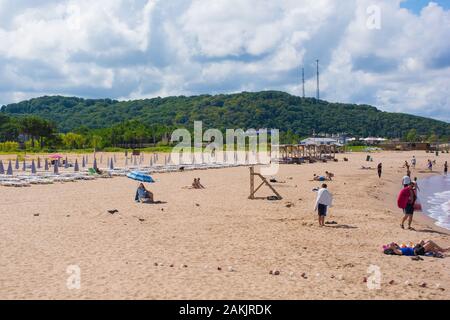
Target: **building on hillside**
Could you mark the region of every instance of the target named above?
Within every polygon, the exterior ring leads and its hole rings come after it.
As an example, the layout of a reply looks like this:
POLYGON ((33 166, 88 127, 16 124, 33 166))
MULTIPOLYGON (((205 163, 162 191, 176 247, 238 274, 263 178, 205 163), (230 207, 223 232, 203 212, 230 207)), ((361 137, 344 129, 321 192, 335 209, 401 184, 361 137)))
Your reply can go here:
POLYGON ((326 145, 330 146, 334 145, 336 146, 340 146, 344 145, 337 140, 338 139, 330 138, 323 138, 311 137, 301 141, 300 145, 317 145, 315 146, 326 145))
POLYGON ((387 139, 376 137, 369 137, 362 139, 366 144, 371 145, 377 145, 386 141, 387 141, 387 139))

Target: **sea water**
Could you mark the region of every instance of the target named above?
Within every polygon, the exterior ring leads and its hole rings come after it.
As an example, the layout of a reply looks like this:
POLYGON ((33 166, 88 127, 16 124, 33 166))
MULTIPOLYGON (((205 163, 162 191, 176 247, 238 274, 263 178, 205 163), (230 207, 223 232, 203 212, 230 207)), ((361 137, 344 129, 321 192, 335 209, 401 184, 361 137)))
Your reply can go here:
POLYGON ((418 198, 422 206, 423 212, 435 220, 436 220, 436 225, 450 230, 450 175, 441 175, 439 176, 435 176, 421 180, 418 183, 419 187, 418 198))

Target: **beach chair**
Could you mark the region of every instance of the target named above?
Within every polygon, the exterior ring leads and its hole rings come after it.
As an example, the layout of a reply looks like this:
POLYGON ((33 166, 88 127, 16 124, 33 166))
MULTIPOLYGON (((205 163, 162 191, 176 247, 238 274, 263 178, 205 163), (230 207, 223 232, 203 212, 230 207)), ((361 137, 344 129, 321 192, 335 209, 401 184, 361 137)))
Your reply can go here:
POLYGON ((94 170, 96 169, 90 168, 88 170, 89 175, 98 176, 98 173, 94 170))

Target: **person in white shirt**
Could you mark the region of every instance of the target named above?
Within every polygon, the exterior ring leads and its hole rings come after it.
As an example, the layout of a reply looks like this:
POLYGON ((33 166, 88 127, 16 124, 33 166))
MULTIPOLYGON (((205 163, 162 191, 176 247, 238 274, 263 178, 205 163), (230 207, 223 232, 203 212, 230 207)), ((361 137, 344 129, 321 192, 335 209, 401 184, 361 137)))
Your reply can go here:
POLYGON ((407 175, 402 178, 402 183, 404 187, 406 187, 410 185, 411 183, 411 178, 407 175))
POLYGON ((414 155, 411 161, 411 164, 414 169, 416 166, 416 159, 414 155))
POLYGON ((332 195, 327 188, 327 184, 323 184, 321 189, 318 190, 318 193, 315 206, 315 211, 318 211, 318 216, 319 226, 323 227, 325 224, 325 218, 327 214, 328 208, 332 206, 332 203, 333 199, 332 195))

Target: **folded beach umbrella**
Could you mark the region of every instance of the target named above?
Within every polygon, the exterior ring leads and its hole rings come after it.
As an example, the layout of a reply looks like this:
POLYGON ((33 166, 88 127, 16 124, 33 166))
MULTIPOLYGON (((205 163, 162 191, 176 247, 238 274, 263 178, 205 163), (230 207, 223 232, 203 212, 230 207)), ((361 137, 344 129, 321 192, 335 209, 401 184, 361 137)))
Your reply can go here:
POLYGON ((167 156, 165 156, 164 164, 167 165, 168 159, 167 161, 167 156))
POLYGON ((137 157, 136 156, 132 157, 134 158, 133 161, 133 165, 136 166, 137 164, 137 157))
POLYGON ((153 158, 150 158, 150 167, 154 166, 153 165, 153 158))
POLYGON ((41 169, 41 160, 39 156, 37 159, 37 168, 40 169, 41 169))
POLYGON ((36 174, 37 172, 35 162, 33 158, 31 166, 31 170, 32 174, 36 174))
POLYGON ((67 155, 65 159, 65 163, 64 167, 65 169, 69 168, 69 165, 67 155))
POLYGON ((129 178, 140 182, 152 183, 156 182, 154 180, 151 176, 141 172, 137 171, 134 171, 127 174, 128 179, 129 178))
POLYGON ((128 164, 128 157, 125 157, 125 165, 127 168, 128 164))
POLYGON ((18 157, 16 158, 15 169, 18 170, 19 168, 19 158, 18 157))
POLYGON ((13 175, 13 172, 12 163, 10 159, 8 166, 7 173, 5 174, 9 175, 13 175))
POLYGON ((110 160, 110 170, 114 170, 114 161, 112 157, 110 160))
POLYGON ((27 161, 23 160, 22 171, 26 171, 26 162, 27 161))
POLYGON ((2 160, 0 160, 0 174, 3 175, 5 174, 5 172, 2 160))
POLYGON ((49 170, 49 166, 48 161, 49 160, 45 159, 45 171, 48 171, 49 170))
POLYGON ((100 158, 100 162, 102 165, 103 161, 103 154, 101 154, 100 158))
POLYGON ((55 161, 54 166, 54 174, 59 174, 59 168, 58 161, 55 161))
MULTIPOLYGON (((80 171, 79 168, 78 160, 76 158, 74 168, 74 172, 79 172, 80 171)), ((84 158, 83 159, 84 161, 84 158)))
POLYGON ((87 165, 89 163, 88 156, 87 154, 86 157, 85 164, 87 165))
POLYGON ((83 155, 82 160, 82 167, 85 168, 86 164, 85 158, 83 155))
POLYGON ((115 164, 117 162, 116 155, 115 153, 113 156, 113 157, 115 164))
POLYGON ((94 160, 93 167, 96 171, 98 169, 97 165, 97 161, 95 157, 94 160))

